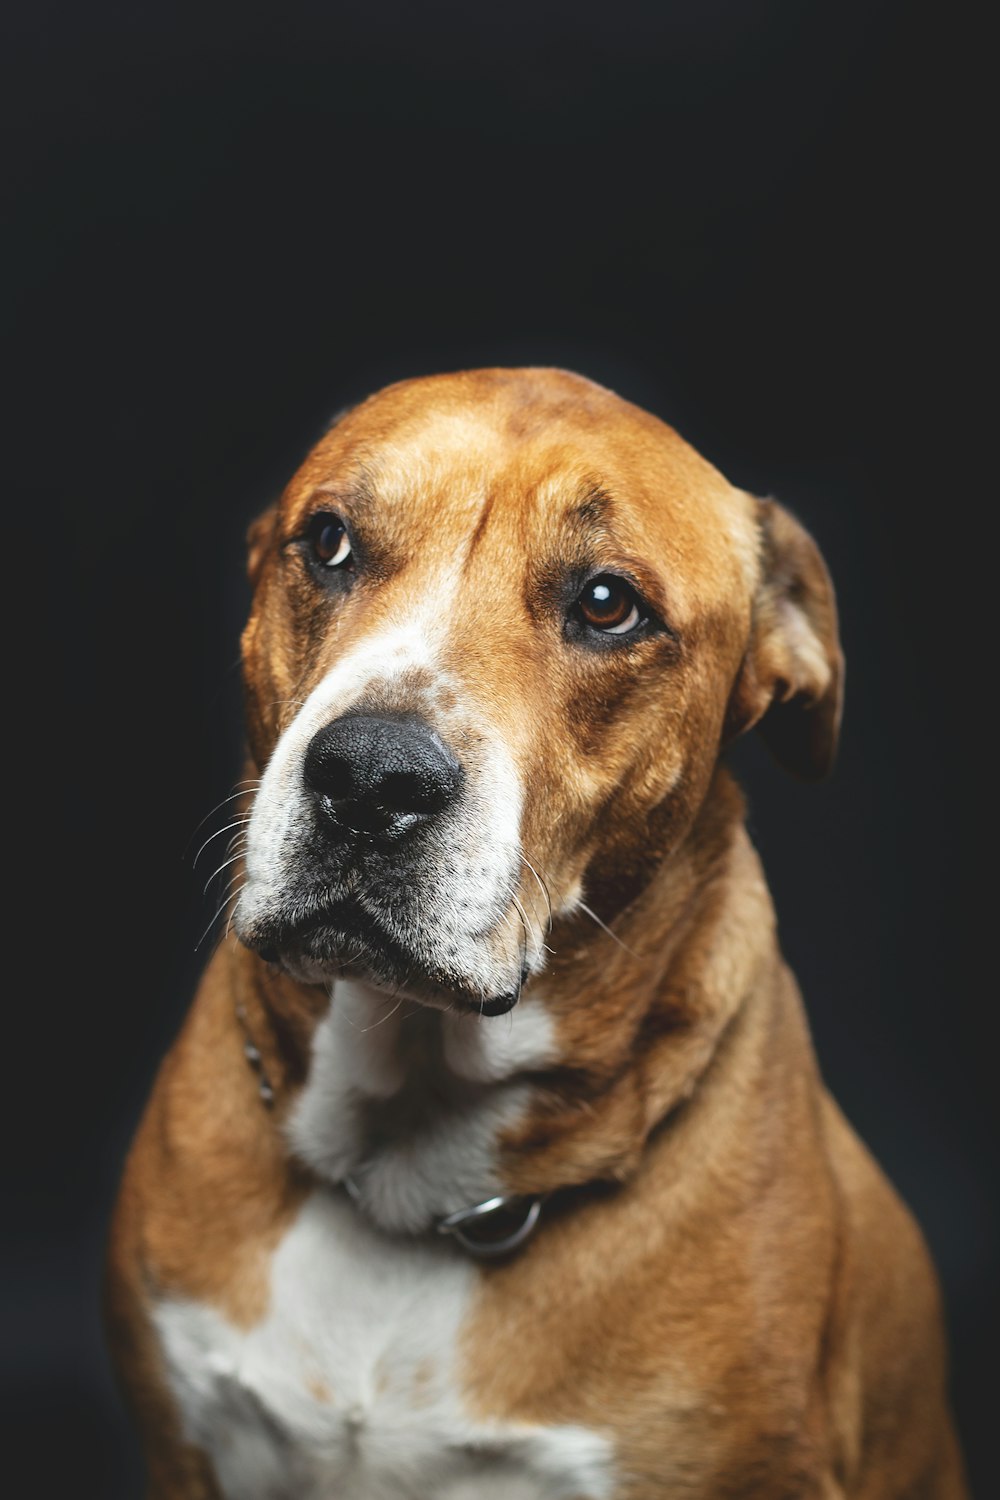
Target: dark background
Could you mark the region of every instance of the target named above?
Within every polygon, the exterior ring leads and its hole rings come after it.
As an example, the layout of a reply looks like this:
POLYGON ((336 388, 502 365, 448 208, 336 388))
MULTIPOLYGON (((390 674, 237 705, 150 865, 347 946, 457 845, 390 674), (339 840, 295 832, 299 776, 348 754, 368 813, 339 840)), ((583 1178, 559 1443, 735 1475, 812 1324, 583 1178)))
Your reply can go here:
POLYGON ((7 596, 21 599, 6 646, 13 744, 23 772, 41 771, 33 818, 22 886, 39 931, 10 933, 32 968, 8 1008, 4 1093, 13 1110, 2 1405, 34 1452, 28 1494, 137 1495, 138 1460, 102 1354, 97 1298, 102 1239, 123 1154, 156 1065, 181 1019, 202 961, 192 950, 209 917, 188 836, 239 773, 238 634, 245 606, 243 527, 289 474, 329 413, 394 377, 481 364, 555 363, 579 369, 667 418, 738 483, 783 498, 818 536, 838 587, 849 670, 840 767, 820 789, 792 783, 750 742, 739 754, 789 956, 801 979, 827 1080, 922 1222, 944 1281, 953 1346, 955 1406, 980 1495, 996 1485, 994 1326, 998 1220, 987 1141, 992 1063, 983 1030, 996 993, 970 910, 991 750, 978 705, 996 695, 975 663, 971 584, 985 480, 958 476, 973 399, 965 352, 976 309, 968 205, 978 194, 970 62, 984 43, 928 6, 870 1, 689 0, 685 3, 302 3, 276 8, 39 3, 9 18, 3 94, 16 150, 5 243, 14 371, 7 516, 27 522, 26 542, 7 551, 7 596), (14 663, 24 659, 53 716, 40 727, 14 689, 14 663))

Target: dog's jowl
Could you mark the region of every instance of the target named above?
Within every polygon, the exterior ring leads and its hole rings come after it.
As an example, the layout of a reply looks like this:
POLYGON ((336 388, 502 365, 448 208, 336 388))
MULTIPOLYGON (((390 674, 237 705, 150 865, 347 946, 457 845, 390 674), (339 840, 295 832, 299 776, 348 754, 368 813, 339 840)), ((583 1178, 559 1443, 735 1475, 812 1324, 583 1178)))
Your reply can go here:
POLYGON ((580 377, 552 370, 491 370, 396 384, 340 417, 249 535, 253 608, 242 639, 249 763, 238 801, 234 909, 181 1036, 164 1063, 128 1163, 112 1234, 108 1305, 114 1349, 142 1434, 154 1500, 653 1500, 657 1497, 959 1497, 966 1492, 945 1398, 945 1363, 936 1282, 916 1226, 822 1087, 795 981, 780 957, 771 902, 724 756, 733 738, 756 726, 782 764, 802 777, 824 775, 835 753, 844 676, 831 583, 814 541, 781 505, 739 492, 663 423, 580 377))

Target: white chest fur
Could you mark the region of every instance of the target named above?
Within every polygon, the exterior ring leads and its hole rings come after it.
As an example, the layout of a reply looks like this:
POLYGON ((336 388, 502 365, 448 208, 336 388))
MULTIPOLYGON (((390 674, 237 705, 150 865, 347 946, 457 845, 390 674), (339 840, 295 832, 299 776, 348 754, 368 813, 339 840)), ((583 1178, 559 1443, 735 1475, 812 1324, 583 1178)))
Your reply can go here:
POLYGON ((459 1384, 459 1342, 479 1272, 452 1245, 391 1237, 368 1224, 343 1193, 319 1188, 306 1202, 273 1258, 269 1310, 251 1330, 239 1330, 207 1306, 168 1298, 154 1313, 187 1437, 210 1455, 226 1500, 604 1500, 613 1493, 608 1439, 584 1428, 483 1421, 465 1410, 459 1384))
POLYGON ((309 1076, 292 1112, 287 1131, 292 1150, 321 1177, 336 1184, 351 1176, 367 1217, 387 1230, 419 1234, 439 1218, 504 1191, 497 1167, 497 1141, 504 1128, 516 1123, 531 1094, 523 1074, 551 1065, 558 1055, 551 1022, 539 997, 526 995, 511 1014, 493 1018, 426 1010, 411 1000, 403 1002, 359 982, 338 982, 329 1012, 315 1031, 309 1076))

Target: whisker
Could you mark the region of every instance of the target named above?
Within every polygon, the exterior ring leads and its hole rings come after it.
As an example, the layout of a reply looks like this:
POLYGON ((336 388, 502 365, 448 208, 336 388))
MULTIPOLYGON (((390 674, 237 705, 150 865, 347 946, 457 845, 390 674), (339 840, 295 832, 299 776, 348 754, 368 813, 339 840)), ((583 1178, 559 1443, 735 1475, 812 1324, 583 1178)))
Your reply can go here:
POLYGON ((582 902, 577 902, 578 907, 587 915, 602 929, 627 953, 634 958, 639 957, 594 911, 582 902))
POLYGON ((222 941, 226 941, 229 936, 239 899, 248 882, 244 882, 232 896, 227 896, 227 900, 231 901, 231 906, 230 911, 222 941))
POLYGON ((518 972, 518 981, 517 998, 519 1002, 523 988, 524 971, 527 966, 527 950, 530 928, 527 917, 518 899, 515 895, 512 899, 520 917, 524 934, 524 942, 521 949, 521 957, 518 972))
POLYGON ((516 895, 512 895, 512 902, 519 915, 521 921, 525 939, 524 956, 527 957, 527 944, 529 940, 537 943, 537 936, 532 928, 530 920, 516 895))
POLYGON ((288 726, 294 716, 285 713, 284 708, 288 706, 297 707, 304 707, 306 700, 295 698, 273 700, 270 706, 277 707, 283 711, 279 713, 278 719, 279 729, 283 733, 288 726))
POLYGON ((194 952, 198 952, 215 923, 221 915, 231 898, 227 895, 214 914, 195 946, 194 952))
POLYGON ((232 891, 233 888, 243 873, 243 871, 238 869, 227 883, 226 890, 227 894, 232 891))
MULTIPOLYGON (((512 920, 508 913, 505 912, 500 914, 500 919, 509 930, 514 934, 517 945, 520 950, 521 942, 517 935, 517 929, 515 928, 512 920)), ((523 919, 521 923, 522 932, 523 934, 523 919)))
POLYGON ((202 827, 212 816, 229 802, 237 798, 248 794, 248 788, 261 785, 258 777, 235 783, 237 789, 219 802, 201 819, 192 832, 185 847, 184 855, 202 827))
POLYGON ((403 1005, 405 997, 400 996, 396 1004, 389 1013, 367 1027, 359 1028, 359 1034, 364 1035, 384 1024, 393 1018, 403 1005))
POLYGON ((389 999, 399 996, 398 1002, 389 1013, 367 1027, 360 1028, 360 1033, 365 1034, 392 1019, 402 1006, 406 997, 400 993, 403 986, 404 980, 401 979, 389 999))
POLYGON ((250 815, 246 814, 210 835, 201 845, 192 862, 192 867, 196 868, 201 855, 211 842, 232 829, 245 827, 250 819, 250 815))
POLYGON ((548 912, 548 930, 551 931, 553 922, 553 916, 551 900, 547 887, 532 863, 521 853, 520 857, 524 865, 526 865, 538 884, 546 903, 548 912))
POLYGON ((206 894, 208 889, 215 877, 242 857, 242 852, 239 852, 227 859, 210 875, 203 888, 203 896, 206 894))

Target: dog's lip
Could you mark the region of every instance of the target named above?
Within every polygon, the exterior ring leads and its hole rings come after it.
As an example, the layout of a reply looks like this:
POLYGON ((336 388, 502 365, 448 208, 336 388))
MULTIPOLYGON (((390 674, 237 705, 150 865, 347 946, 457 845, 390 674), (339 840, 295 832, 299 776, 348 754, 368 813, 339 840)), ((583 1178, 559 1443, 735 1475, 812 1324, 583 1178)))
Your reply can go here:
MULTIPOLYGON (((392 936, 372 913, 351 897, 344 897, 322 905, 294 920, 268 924, 263 932, 249 932, 241 939, 267 962, 280 965, 284 956, 294 959, 300 956, 309 939, 325 932, 346 937, 349 928, 357 930, 362 940, 374 944, 377 951, 369 956, 388 960, 394 967, 412 972, 422 968, 413 954, 392 936)), ((494 996, 486 997, 444 982, 440 976, 426 975, 431 982, 447 994, 449 1003, 469 1013, 485 1017, 502 1016, 514 1008, 520 996, 520 984, 515 990, 494 996)), ((365 965, 364 954, 331 960, 330 967, 334 972, 365 965)))
POLYGON ((348 896, 311 905, 308 911, 293 917, 272 916, 250 929, 243 940, 262 956, 280 956, 284 953, 295 954, 312 937, 327 932, 346 935, 348 928, 359 930, 360 937, 374 936, 380 944, 397 948, 403 957, 404 951, 390 936, 376 918, 355 900, 348 896))
POLYGON ((519 991, 515 991, 508 994, 477 1002, 468 997, 461 997, 464 1007, 477 1014, 488 1017, 496 1017, 507 1013, 517 1004, 519 997, 519 991))

